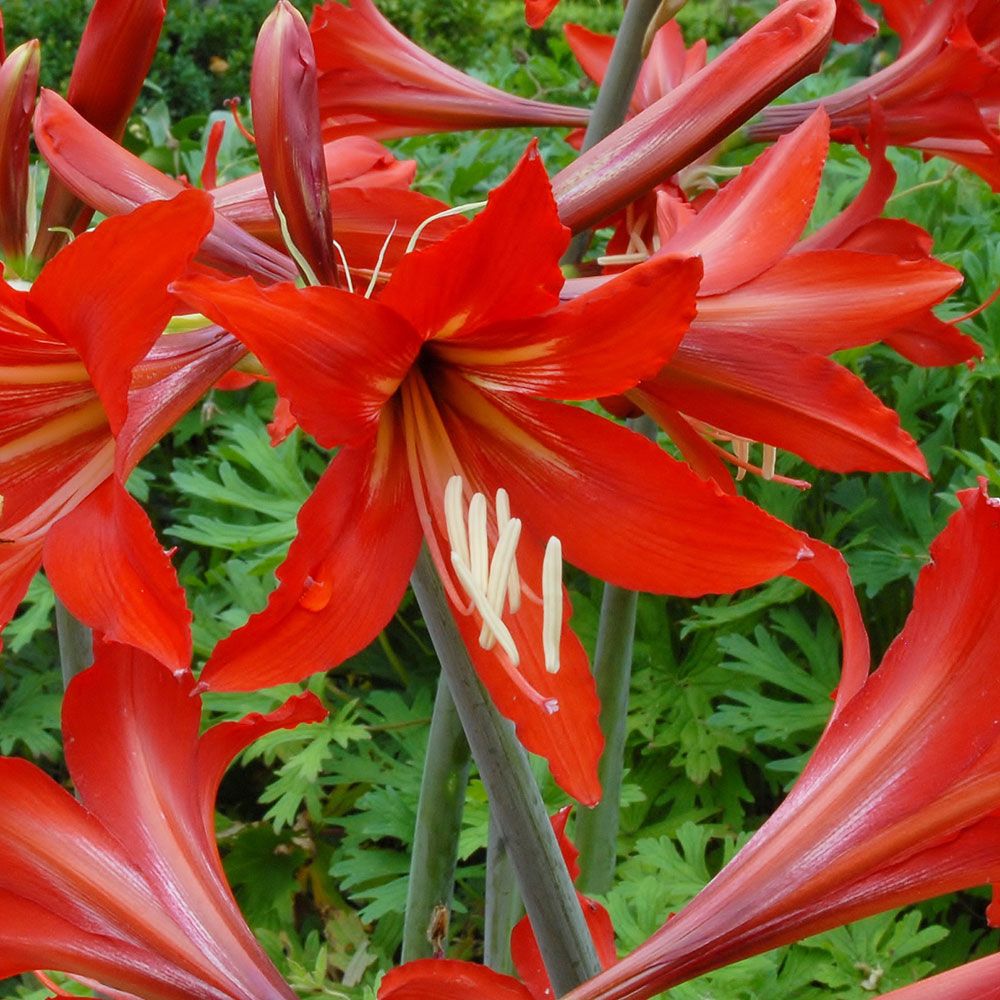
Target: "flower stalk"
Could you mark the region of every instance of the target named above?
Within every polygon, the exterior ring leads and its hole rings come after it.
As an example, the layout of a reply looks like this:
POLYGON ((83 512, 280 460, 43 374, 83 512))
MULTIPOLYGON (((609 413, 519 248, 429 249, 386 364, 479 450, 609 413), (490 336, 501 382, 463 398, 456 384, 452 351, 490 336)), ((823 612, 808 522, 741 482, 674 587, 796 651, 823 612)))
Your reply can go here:
POLYGON ((523 906, 516 885, 516 878, 511 857, 495 816, 491 815, 489 822, 486 867, 485 921, 484 934, 484 963, 496 972, 511 975, 515 972, 511 952, 511 935, 514 927, 523 914, 523 906))
POLYGON ((599 965, 593 944, 526 755, 514 735, 512 726, 499 715, 484 691, 471 664, 465 644, 457 630, 442 585, 426 548, 421 551, 412 578, 412 585, 486 789, 491 806, 509 850, 525 904, 556 994, 561 995, 597 973, 599 965))
POLYGON ((442 676, 438 686, 430 727, 412 848, 402 948, 403 962, 433 956, 436 950, 430 930, 441 910, 450 911, 458 852, 458 844, 470 765, 469 748, 446 679, 442 676))

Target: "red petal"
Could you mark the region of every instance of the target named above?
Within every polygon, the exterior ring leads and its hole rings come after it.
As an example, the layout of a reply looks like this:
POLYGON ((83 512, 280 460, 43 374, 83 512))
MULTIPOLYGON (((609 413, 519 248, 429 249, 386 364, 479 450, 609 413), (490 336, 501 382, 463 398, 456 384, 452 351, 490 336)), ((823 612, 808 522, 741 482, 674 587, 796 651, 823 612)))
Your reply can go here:
POLYGON ((837 471, 912 471, 926 476, 926 464, 914 440, 901 429, 897 414, 883 404, 855 375, 824 357, 766 337, 700 329, 690 333, 661 374, 638 389, 691 416, 731 433, 795 452, 816 466, 837 471))
MULTIPOLYGON (((109 216, 124 214, 147 202, 173 198, 185 189, 182 185, 128 151, 87 123, 57 94, 43 89, 35 115, 34 136, 37 146, 53 172, 78 198, 109 216)), ((201 248, 199 258, 229 273, 251 273, 269 281, 294 279, 298 273, 290 258, 261 243, 220 215, 216 215, 212 227, 201 248)))
POLYGON ((533 1000, 531 993, 515 979, 497 973, 485 967, 465 962, 443 959, 428 959, 408 963, 387 973, 379 987, 378 1000, 533 1000))
POLYGON ((599 85, 603 82, 614 43, 614 36, 594 32, 579 24, 567 23, 563 29, 566 42, 580 66, 590 79, 599 85))
POLYGON ((116 480, 108 478, 78 506, 53 524, 44 542, 43 559, 50 582, 71 613, 112 640, 138 647, 175 670, 188 669, 191 657, 190 618, 184 595, 168 557, 160 546, 143 509, 116 480))
POLYGON ((460 367, 468 378, 484 388, 510 390, 561 399, 589 399, 619 392, 658 372, 679 344, 695 314, 695 296, 702 267, 697 259, 682 260, 663 257, 648 261, 540 317, 507 324, 499 324, 436 346, 434 350, 448 364, 460 367))
POLYGON ((557 4, 558 0, 525 0, 525 19, 529 27, 537 29, 542 26, 557 4))
POLYGON ((31 118, 37 92, 40 60, 38 39, 34 39, 16 47, 5 60, 0 57, 0 163, 4 164, 0 180, 0 248, 9 259, 24 256, 26 249, 26 208, 28 203, 31 118))
POLYGON ((426 339, 461 336, 490 324, 532 316, 556 306, 564 279, 557 263, 568 243, 568 233, 558 220, 549 182, 536 147, 533 142, 506 181, 489 194, 487 207, 471 221, 434 246, 407 256, 399 263, 379 300, 406 317, 426 339))
POLYGON ((389 621, 403 595, 422 539, 406 465, 398 451, 400 442, 391 438, 400 432, 384 420, 378 443, 340 451, 299 514, 299 533, 277 574, 280 582, 266 609, 217 647, 201 678, 212 690, 248 690, 301 679, 317 671, 331 668, 365 647, 389 621))
POLYGON ((126 849, 131 862, 146 876, 159 899, 159 909, 170 914, 187 936, 191 950, 203 952, 202 967, 219 969, 218 980, 238 983, 251 995, 287 997, 287 989, 246 925, 228 887, 215 843, 212 805, 228 752, 241 750, 251 738, 269 730, 323 717, 303 701, 289 704, 269 718, 258 716, 212 729, 200 740, 201 703, 192 693, 194 682, 190 675, 175 677, 157 661, 132 648, 99 645, 94 667, 79 675, 69 687, 64 706, 67 763, 82 803, 126 849))
POLYGON ((299 289, 289 283, 263 288, 252 280, 224 281, 197 276, 173 284, 183 300, 238 336, 273 375, 279 394, 287 398, 298 421, 326 447, 331 447, 369 435, 378 421, 379 413, 411 367, 421 347, 421 338, 401 316, 379 303, 329 286, 299 289))
POLYGON ((44 269, 29 293, 29 308, 47 330, 79 352, 103 401, 113 431, 119 430, 124 420, 132 367, 145 356, 172 316, 173 303, 166 286, 184 271, 211 225, 211 201, 204 193, 189 190, 170 202, 148 205, 123 218, 107 220, 93 232, 82 235, 58 254, 44 269))
POLYGON ((705 296, 728 290, 755 277, 784 256, 805 229, 815 201, 829 142, 829 119, 824 111, 819 110, 793 132, 781 138, 720 191, 692 221, 678 230, 661 248, 665 253, 701 254, 705 271, 699 294, 705 296))
POLYGON ((834 39, 842 43, 860 43, 878 32, 879 23, 865 12, 857 0, 837 0, 837 15, 834 26, 834 39))
POLYGON ((918 261, 850 251, 830 250, 789 255, 748 283, 724 294, 698 299, 698 315, 692 328, 712 327, 732 331, 757 332, 823 353, 882 340, 897 327, 904 326, 956 289, 963 279, 957 270, 932 260, 918 261))
POLYGON ((895 1000, 1000 1000, 1000 955, 991 955, 913 984, 884 995, 895 1000))

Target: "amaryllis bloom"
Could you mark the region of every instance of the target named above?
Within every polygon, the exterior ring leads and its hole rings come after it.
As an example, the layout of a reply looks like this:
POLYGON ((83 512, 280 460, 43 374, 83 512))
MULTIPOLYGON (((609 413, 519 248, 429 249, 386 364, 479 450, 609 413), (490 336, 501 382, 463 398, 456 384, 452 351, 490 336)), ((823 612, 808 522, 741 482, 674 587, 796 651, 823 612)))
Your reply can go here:
POLYGON ((350 0, 348 6, 329 0, 315 8, 310 28, 319 72, 320 105, 324 138, 330 139, 348 135, 366 135, 378 138, 391 138, 424 133, 522 125, 579 127, 585 125, 590 115, 586 109, 545 103, 518 97, 487 85, 451 67, 410 41, 379 13, 372 0, 350 0))
POLYGON ((339 284, 334 256, 327 176, 320 130, 316 62, 308 28, 302 15, 288 0, 280 0, 261 27, 255 48, 250 86, 254 130, 262 177, 271 203, 287 230, 287 239, 305 277, 314 283, 339 284))
MULTIPOLYGON (((642 260, 649 252, 699 254, 706 270, 698 294, 696 319, 663 370, 625 395, 661 423, 694 468, 732 490, 726 462, 774 476, 775 449, 790 450, 818 466, 836 471, 911 471, 926 475, 924 458, 895 415, 857 377, 826 356, 837 350, 883 340, 920 364, 954 364, 980 355, 978 344, 935 317, 930 309, 961 284, 961 273, 931 258, 928 234, 909 223, 878 218, 896 180, 880 145, 865 151, 873 166, 865 187, 847 210, 805 240, 801 238, 814 205, 828 149, 828 118, 820 109, 790 135, 782 138, 697 211, 677 195, 661 191, 650 247, 639 232, 629 236, 635 251, 616 260, 642 260), (761 442, 758 465, 750 463, 749 442, 761 442), (734 445, 734 454, 717 442, 734 445)), ((567 289, 591 288, 603 278, 568 282, 567 289)))
POLYGON ((789 0, 761 20, 720 55, 590 149, 553 178, 553 188, 562 221, 574 231, 587 229, 630 203, 709 150, 796 81, 817 69, 829 44, 836 8, 834 0, 789 0))
POLYGON ((264 733, 322 720, 326 713, 313 694, 296 696, 274 712, 216 725, 200 735, 201 707, 190 672, 176 676, 160 662, 128 646, 99 643, 94 666, 72 680, 62 705, 66 761, 78 800, 34 765, 19 759, 0 757, 0 976, 7 977, 37 969, 63 971, 106 995, 152 1000, 294 1000, 295 994, 284 982, 245 923, 226 880, 215 841, 214 802, 222 775, 233 758, 264 733))
MULTIPOLYGON (((301 289, 195 277, 174 286, 186 301, 239 336, 268 369, 299 422, 325 446, 343 446, 299 516, 299 529, 268 607, 216 649, 202 677, 212 689, 251 688, 299 678, 342 661, 369 643, 396 609, 425 540, 477 669, 499 709, 516 723, 524 746, 547 757, 558 781, 584 803, 598 799, 596 764, 601 748, 593 683, 582 645, 562 622, 568 609, 560 582, 559 539, 567 559, 591 574, 633 589, 688 595, 735 589, 786 572, 805 580, 834 602, 848 623, 857 615, 840 557, 736 497, 723 496, 647 440, 584 409, 547 400, 583 400, 632 385, 671 354, 690 320, 700 266, 695 260, 660 257, 568 305, 558 305, 563 278, 558 263, 569 236, 559 223, 544 170, 533 147, 480 215, 435 246, 404 257, 376 301, 332 288, 301 289), (511 253, 510 233, 532 233, 511 253)), ((849 688, 867 668, 854 642, 849 688)))
MULTIPOLYGON (((379 144, 362 136, 326 143, 324 153, 336 240, 342 245, 350 267, 363 272, 374 268, 385 245, 383 267, 388 268, 400 257, 418 226, 445 207, 440 202, 407 189, 416 166, 396 159, 379 144)), ((55 93, 43 89, 35 116, 34 136, 38 148, 55 174, 85 202, 107 215, 121 215, 141 204, 175 197, 185 186, 94 130, 55 93)), ((250 274, 267 281, 295 279, 298 270, 285 252, 280 226, 272 210, 260 172, 213 188, 210 192, 216 209, 213 227, 199 252, 199 260, 232 274, 250 274)), ((458 224, 450 219, 438 219, 420 231, 420 244, 438 239, 458 224)))
MULTIPOLYGON (((996 810, 1000 773, 1000 676, 996 669, 995 635, 1000 623, 1000 500, 989 497, 983 487, 958 494, 962 506, 930 548, 931 561, 918 578, 912 613, 880 666, 829 725, 802 775, 780 808, 711 883, 635 952, 566 995, 565 1000, 643 1000, 710 970, 864 916, 996 879, 1000 863, 1000 822, 996 810)), ((473 1000, 473 988, 511 1000, 538 998, 514 980, 464 963, 450 963, 433 995, 428 981, 402 968, 388 977, 380 1000, 473 1000)), ((902 1000, 995 997, 996 962, 989 959, 895 993, 902 1000), (993 978, 975 979, 981 967, 993 978)))
POLYGON ((146 451, 245 350, 218 329, 158 339, 174 308, 166 285, 184 272, 211 222, 210 200, 200 192, 187 192, 173 202, 152 205, 81 236, 50 261, 27 293, 0 282, 0 493, 4 498, 0 523, 0 624, 9 621, 41 563, 59 597, 76 617, 114 639, 142 648, 174 669, 187 669, 191 651, 184 594, 142 508, 125 490, 124 481, 146 451))
MULTIPOLYGON (((95 0, 77 50, 67 92, 67 101, 88 123, 118 143, 152 62, 166 10, 166 0, 95 0)), ((51 231, 53 227, 65 227, 82 233, 94 214, 54 177, 50 176, 45 192, 38 233, 32 255, 39 260, 46 260, 66 241, 65 233, 51 231)))
POLYGON ((1000 20, 994 0, 905 0, 882 4, 887 21, 902 36, 899 56, 890 66, 839 92, 817 100, 769 108, 747 132, 754 139, 771 139, 793 128, 821 105, 828 111, 835 129, 869 129, 871 101, 876 100, 884 113, 889 141, 952 159, 981 175, 996 191, 1000 188, 1000 20))
POLYGON ((31 121, 38 87, 39 59, 39 42, 32 40, 17 47, 0 65, 0 249, 7 255, 20 257, 25 253, 31 121))

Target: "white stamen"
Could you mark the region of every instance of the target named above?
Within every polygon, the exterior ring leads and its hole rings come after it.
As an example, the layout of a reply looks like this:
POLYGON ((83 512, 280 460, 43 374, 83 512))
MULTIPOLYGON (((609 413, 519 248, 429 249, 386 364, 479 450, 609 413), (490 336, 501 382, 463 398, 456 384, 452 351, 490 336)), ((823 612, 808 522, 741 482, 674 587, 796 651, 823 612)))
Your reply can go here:
MULTIPOLYGON (((492 557, 486 594, 489 605, 498 617, 502 616, 504 602, 521 530, 521 521, 517 519, 509 519, 501 531, 492 557)), ((495 637, 484 622, 479 639, 480 645, 485 649, 490 649, 494 645, 495 637)))
POLYGON ((469 568, 478 588, 485 593, 488 587, 489 571, 489 559, 487 525, 487 508, 485 495, 476 492, 471 499, 468 512, 469 568))
POLYGON ((414 250, 424 229, 433 222, 439 219, 461 214, 467 211, 477 211, 486 206, 487 201, 480 201, 456 206, 432 215, 422 221, 415 229, 408 243, 405 253, 409 254, 414 250))
POLYGON ((561 544, 559 539, 553 535, 548 541, 543 561, 542 576, 543 604, 543 650, 546 669, 549 673, 558 673, 560 666, 560 643, 562 628, 562 613, 563 609, 561 544))
POLYGON ((368 286, 364 295, 365 298, 370 298, 375 288, 386 253, 398 224, 398 220, 395 220, 381 248, 368 286))
POLYGON ((519 653, 508 628, 490 606, 486 593, 479 587, 471 572, 459 559, 457 553, 451 552, 452 565, 469 598, 473 602, 485 625, 487 625, 514 666, 519 665, 519 653))
POLYGON ((469 566, 469 551, 463 507, 463 481, 461 477, 456 475, 451 477, 448 481, 444 496, 444 507, 447 531, 452 551, 462 562, 464 566, 469 566))
POLYGON ((305 257, 292 241, 286 218, 276 196, 273 202, 273 206, 286 248, 309 286, 317 286, 321 283, 305 257))
POLYGON ((348 292, 353 294, 354 290, 353 281, 344 250, 342 246, 335 238, 332 242, 333 247, 336 249, 339 255, 344 272, 346 284, 348 292))
MULTIPOLYGON (((515 552, 507 580, 507 593, 508 605, 511 613, 515 613, 519 610, 521 602, 521 587, 515 552)), ((498 531, 501 535, 510 519, 510 512, 509 497, 505 489, 499 488, 496 494, 496 507, 498 531)))
POLYGON ((762 446, 762 468, 761 473, 763 479, 768 480, 774 479, 777 451, 776 446, 764 444, 762 446))
POLYGON ((736 477, 736 481, 740 481, 744 479, 746 472, 745 464, 749 461, 750 440, 743 438, 734 437, 732 441, 734 454, 739 463, 741 464, 737 471, 736 477))

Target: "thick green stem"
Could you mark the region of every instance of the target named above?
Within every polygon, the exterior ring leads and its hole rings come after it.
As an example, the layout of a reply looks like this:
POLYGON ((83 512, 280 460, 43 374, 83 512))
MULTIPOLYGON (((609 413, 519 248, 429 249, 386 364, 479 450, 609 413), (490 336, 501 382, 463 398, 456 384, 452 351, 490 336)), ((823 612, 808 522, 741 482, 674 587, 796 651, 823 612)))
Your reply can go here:
MULTIPOLYGON (((601 703, 600 724, 606 745, 599 766, 602 797, 596 808, 578 811, 573 837, 579 850, 580 875, 576 883, 582 892, 604 894, 612 887, 616 864, 622 782, 638 594, 606 583, 603 595, 593 667, 597 691, 601 703)), ((657 427, 650 418, 643 416, 629 423, 633 430, 655 441, 657 427)))
POLYGON ((523 907, 516 883, 516 876, 511 858, 495 815, 490 816, 486 868, 486 897, 484 943, 484 960, 486 965, 500 973, 513 974, 513 965, 510 948, 511 931, 523 913, 523 907))
POLYGON ((57 597, 55 602, 57 637, 64 688, 68 686, 71 680, 93 663, 93 643, 91 630, 76 619, 57 597))
POLYGON ((605 738, 605 748, 599 765, 602 799, 594 808, 577 812, 574 839, 580 852, 579 861, 581 872, 577 882, 580 890, 587 893, 605 893, 612 887, 617 858, 617 843, 627 721, 627 712, 638 594, 606 583, 603 594, 599 628, 593 666, 598 696, 601 702, 600 725, 605 738))
POLYGON ((439 916, 450 912, 458 852, 458 845, 470 765, 469 747, 446 681, 443 676, 438 687, 430 728, 421 786, 411 858, 402 950, 403 962, 430 957, 443 948, 443 942, 431 939, 430 928, 440 926, 439 916))
POLYGON ((453 697, 494 814, 510 854, 524 901, 556 996, 560 996, 598 972, 600 966, 575 891, 563 861, 526 754, 516 738, 512 725, 499 715, 481 685, 454 622, 441 581, 425 548, 420 554, 412 579, 413 588, 453 697))
MULTIPOLYGON (((643 61, 643 43, 646 31, 662 0, 629 0, 617 33, 606 73, 588 123, 581 151, 586 151, 619 127, 625 119, 631 98, 643 61)), ((581 261, 590 243, 592 233, 588 230, 575 234, 563 259, 564 264, 575 264, 581 261)))

